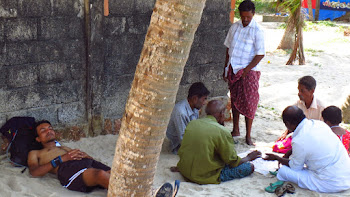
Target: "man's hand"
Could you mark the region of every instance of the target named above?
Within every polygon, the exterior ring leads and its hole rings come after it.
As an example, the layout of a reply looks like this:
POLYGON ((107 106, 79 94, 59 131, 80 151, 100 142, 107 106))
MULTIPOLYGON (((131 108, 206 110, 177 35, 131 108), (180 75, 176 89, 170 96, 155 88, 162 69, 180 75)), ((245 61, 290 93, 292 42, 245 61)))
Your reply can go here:
POLYGON ((278 159, 278 156, 274 154, 268 153, 266 153, 266 157, 262 159, 265 159, 263 160, 273 161, 278 159))
POLYGON ((284 140, 289 133, 290 133, 289 130, 286 130, 277 140, 277 141, 284 140))
POLYGON ((246 67, 246 68, 243 69, 243 73, 241 77, 241 78, 245 78, 250 71, 252 69, 250 69, 246 67))
POLYGON ((72 160, 80 160, 84 158, 92 158, 84 152, 83 152, 78 149, 74 149, 70 151, 63 155, 62 156, 61 158, 63 162, 69 161, 72 160))
POLYGON ((247 156, 249 159, 249 161, 252 161, 259 157, 261 157, 262 153, 259 151, 256 150, 252 152, 247 155, 247 156))
POLYGON ((228 76, 227 78, 228 72, 228 68, 226 65, 224 68, 223 76, 223 80, 226 82, 228 82, 228 76))

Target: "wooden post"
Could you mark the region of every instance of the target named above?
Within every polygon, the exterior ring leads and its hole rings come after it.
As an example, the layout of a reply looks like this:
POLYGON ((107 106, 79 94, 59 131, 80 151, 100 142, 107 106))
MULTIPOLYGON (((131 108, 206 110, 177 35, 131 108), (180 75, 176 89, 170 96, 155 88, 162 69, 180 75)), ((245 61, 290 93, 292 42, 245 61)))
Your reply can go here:
POLYGON ((104 0, 104 16, 108 16, 109 14, 109 4, 108 0, 104 0))
POLYGON ((235 6, 236 0, 231 0, 231 4, 230 19, 231 23, 234 23, 234 18, 235 13, 234 9, 235 11, 235 6))

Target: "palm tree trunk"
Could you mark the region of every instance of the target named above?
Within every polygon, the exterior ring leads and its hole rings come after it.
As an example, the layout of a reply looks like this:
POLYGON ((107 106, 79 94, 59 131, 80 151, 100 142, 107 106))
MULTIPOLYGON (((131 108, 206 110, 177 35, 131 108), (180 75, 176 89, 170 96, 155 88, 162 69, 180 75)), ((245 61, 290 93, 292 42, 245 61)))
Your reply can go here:
POLYGON ((296 23, 295 21, 296 26, 296 30, 294 47, 289 59, 286 64, 287 65, 293 65, 293 63, 296 59, 296 58, 298 54, 299 61, 299 65, 304 65, 305 63, 305 58, 303 48, 303 35, 302 30, 304 23, 303 15, 301 13, 301 4, 300 4, 296 11, 295 16, 296 23))
POLYGON ((285 50, 288 49, 293 49, 295 37, 295 16, 294 18, 292 14, 288 19, 287 26, 283 36, 279 45, 279 46, 276 48, 285 50))
POLYGON ((343 119, 344 123, 349 124, 350 124, 350 95, 349 95, 346 100, 341 109, 342 109, 343 119))
POLYGON ((150 196, 157 164, 165 134, 166 129, 173 107, 185 64, 188 58, 195 32, 200 22, 201 16, 204 8, 205 0, 157 0, 155 5, 146 37, 139 61, 136 70, 135 75, 126 105, 119 137, 117 141, 109 186, 108 195, 110 197, 150 196))
POLYGON ((309 21, 314 21, 313 14, 312 4, 312 0, 308 0, 307 2, 308 6, 308 9, 309 21))
POLYGON ((315 11, 315 21, 318 21, 319 19, 320 5, 320 0, 316 0, 315 11))

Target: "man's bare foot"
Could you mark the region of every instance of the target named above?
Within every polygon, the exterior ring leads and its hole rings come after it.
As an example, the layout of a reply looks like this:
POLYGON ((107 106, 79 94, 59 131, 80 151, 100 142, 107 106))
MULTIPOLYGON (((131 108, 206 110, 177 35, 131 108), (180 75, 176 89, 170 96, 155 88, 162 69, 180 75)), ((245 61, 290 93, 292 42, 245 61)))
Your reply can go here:
POLYGON ((177 166, 172 166, 171 168, 170 166, 170 171, 173 172, 179 172, 179 168, 178 170, 177 166))
POLYGON ((238 131, 234 131, 234 129, 231 133, 232 137, 239 136, 240 136, 240 133, 238 129, 238 131))
POLYGON ((250 139, 252 138, 246 138, 246 142, 248 145, 255 146, 256 144, 250 139))

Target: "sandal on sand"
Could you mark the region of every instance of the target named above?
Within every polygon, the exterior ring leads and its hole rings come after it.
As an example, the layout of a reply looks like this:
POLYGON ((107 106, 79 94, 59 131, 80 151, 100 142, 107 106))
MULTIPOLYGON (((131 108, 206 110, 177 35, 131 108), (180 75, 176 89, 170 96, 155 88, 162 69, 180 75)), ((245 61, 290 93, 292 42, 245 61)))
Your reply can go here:
POLYGON ((173 197, 175 197, 176 196, 180 186, 180 180, 175 180, 174 188, 173 197))
POLYGON ((270 186, 266 187, 265 190, 266 192, 273 193, 275 192, 276 188, 281 187, 284 183, 284 181, 277 181, 274 183, 270 183, 270 186))
POLYGON ((270 174, 276 176, 277 176, 278 170, 274 171, 269 171, 270 174))
POLYGON ((173 186, 169 183, 167 182, 163 184, 156 192, 155 197, 172 197, 173 193, 173 186))
POLYGON ((155 197, 175 197, 178 191, 180 186, 180 182, 179 180, 175 180, 174 189, 173 186, 169 183, 167 182, 162 185, 156 192, 155 197))
POLYGON ((295 190, 294 186, 290 183, 286 183, 281 186, 276 188, 275 193, 278 197, 280 197, 284 195, 286 193, 292 193, 292 195, 295 191, 295 190))

